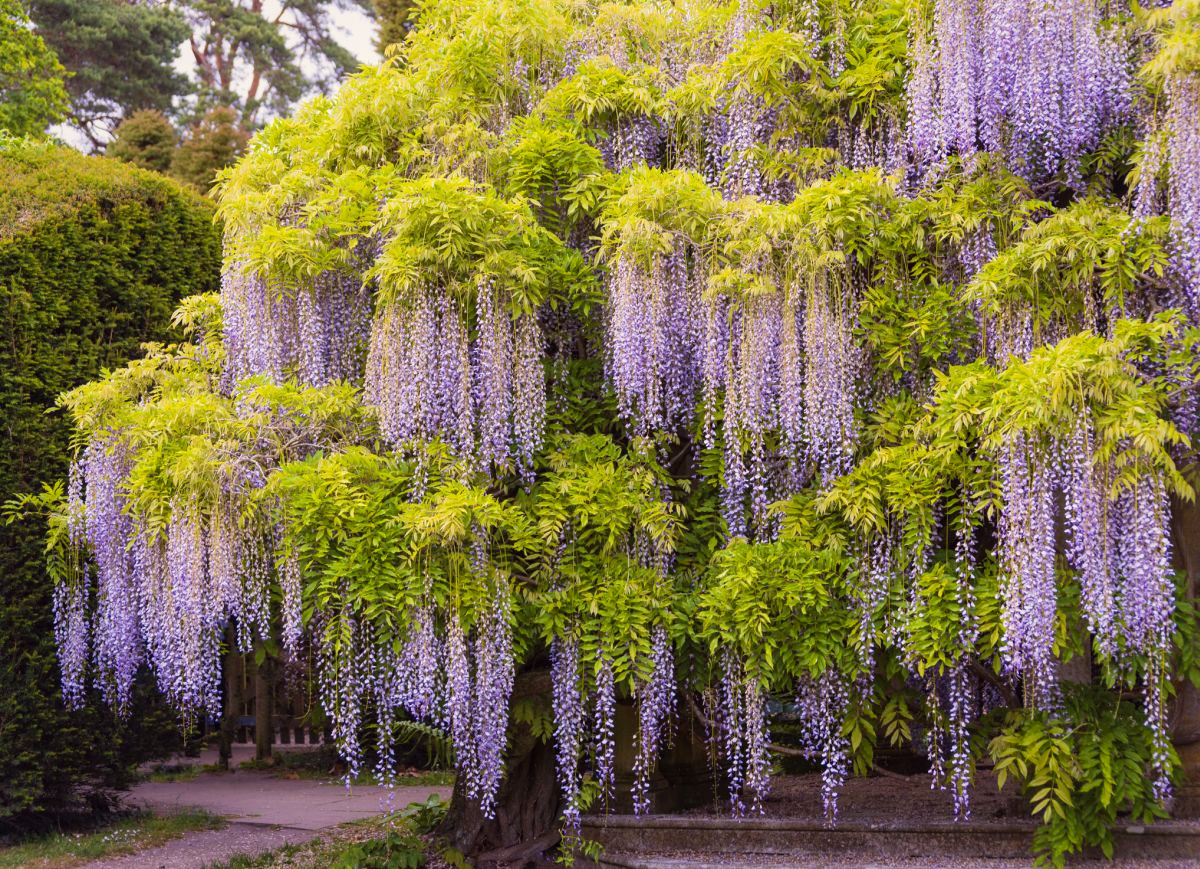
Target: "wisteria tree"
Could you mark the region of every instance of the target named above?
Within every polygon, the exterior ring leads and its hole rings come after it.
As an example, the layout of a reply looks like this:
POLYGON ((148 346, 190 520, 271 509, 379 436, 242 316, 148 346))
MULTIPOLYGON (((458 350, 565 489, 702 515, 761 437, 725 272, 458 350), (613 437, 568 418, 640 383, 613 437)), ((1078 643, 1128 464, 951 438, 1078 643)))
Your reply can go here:
POLYGON ((64 692, 76 698, 89 678, 120 708, 143 664, 184 714, 219 714, 222 643, 277 646, 287 661, 309 661, 351 778, 369 761, 389 780, 398 723, 422 720, 449 734, 459 771, 448 829, 463 850, 487 860, 537 854, 613 799, 618 742, 633 750, 632 805, 643 812, 659 754, 683 728, 702 728, 722 761, 721 790, 733 814, 763 812, 772 763, 770 699, 802 704, 802 750, 821 767, 830 822, 846 777, 871 770, 875 747, 916 742, 955 816, 968 818, 977 762, 985 758, 1030 797, 1041 851, 1056 862, 1087 844, 1105 845, 1117 813, 1164 817, 1179 768, 1169 726, 1173 694, 1199 673, 1195 613, 1174 532, 1194 491, 1200 292, 1200 2, 1136 9, 1119 0, 818 0, 577 4, 553 0, 427 2, 397 55, 264 130, 221 186, 226 271, 220 297, 192 297, 177 316, 189 336, 62 398, 78 427, 78 461, 67 484, 39 499, 59 514, 52 550, 64 692), (632 708, 631 729, 616 728, 619 707, 632 708))

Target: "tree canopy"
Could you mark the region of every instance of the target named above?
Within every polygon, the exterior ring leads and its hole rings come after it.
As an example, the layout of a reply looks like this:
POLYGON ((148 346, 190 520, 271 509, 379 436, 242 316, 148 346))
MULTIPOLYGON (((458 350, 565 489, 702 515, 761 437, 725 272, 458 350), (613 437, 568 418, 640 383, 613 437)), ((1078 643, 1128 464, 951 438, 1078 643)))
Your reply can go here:
MULTIPOLYGON (((123 0, 26 0, 25 5, 40 35, 70 73, 66 81, 70 97, 69 120, 97 150, 111 138, 122 121, 141 111, 154 110, 179 120, 182 126, 201 124, 213 109, 235 109, 240 127, 248 131, 289 110, 297 101, 314 93, 328 93, 358 63, 333 35, 337 13, 355 9, 374 14, 371 0, 289 0, 265 4, 260 0, 168 0, 146 3, 123 0), (176 67, 182 55, 189 71, 176 67)), ((385 27, 399 26, 405 11, 387 9, 385 27)))
POLYGON ((174 127, 163 113, 150 109, 144 109, 133 113, 117 127, 112 141, 106 146, 105 155, 143 168, 165 173, 170 170, 178 141, 174 127))
POLYGON ((185 49, 194 61, 198 90, 195 113, 199 117, 215 107, 233 107, 240 113, 244 128, 251 129, 271 118, 287 112, 298 100, 315 92, 327 93, 359 63, 335 38, 333 28, 338 12, 356 8, 371 13, 371 0, 283 0, 269 4, 259 0, 170 0, 168 5, 180 12, 192 27, 185 49))
POLYGON ((187 19, 176 9, 161 3, 133 3, 122 0, 25 0, 35 28, 71 74, 66 81, 71 102, 69 120, 96 147, 106 140, 123 119, 140 110, 171 111, 173 100, 190 91, 189 79, 172 66, 189 31, 187 19))
POLYGON ((1037 846, 1057 862, 1088 843, 1106 846, 1118 812, 1159 818, 1178 768, 1166 717, 1176 674, 1199 676, 1194 609, 1172 568, 1172 504, 1193 498, 1200 274, 1200 2, 1147 11, 1100 2, 839 0, 581 4, 562 0, 427 2, 395 55, 263 130, 219 186, 226 266, 220 295, 189 298, 176 317, 191 335, 62 398, 78 429, 78 460, 66 487, 49 490, 64 694, 79 699, 89 675, 119 709, 142 661, 181 710, 217 710, 220 638, 231 621, 243 647, 276 642, 286 658, 314 660, 321 701, 353 776, 369 743, 385 780, 398 716, 428 720, 451 735, 460 772, 457 799, 493 816, 517 724, 553 739, 565 830, 613 793, 615 707, 635 706, 633 805, 644 811, 656 758, 680 720, 701 721, 722 758, 732 812, 761 812, 771 782, 769 699, 800 704, 803 751, 822 766, 828 815, 848 774, 869 770, 876 747, 919 741, 954 814, 966 817, 978 758, 1020 783, 1043 824, 1037 846), (550 670, 549 709, 514 687, 526 673, 550 670), (1097 676, 1083 685, 1061 678, 1062 663, 1082 655, 1097 676))
POLYGON ((67 94, 64 88, 64 69, 54 54, 31 28, 28 17, 18 0, 0 0, 0 130, 14 137, 43 134, 49 126, 63 118, 67 107, 67 94))

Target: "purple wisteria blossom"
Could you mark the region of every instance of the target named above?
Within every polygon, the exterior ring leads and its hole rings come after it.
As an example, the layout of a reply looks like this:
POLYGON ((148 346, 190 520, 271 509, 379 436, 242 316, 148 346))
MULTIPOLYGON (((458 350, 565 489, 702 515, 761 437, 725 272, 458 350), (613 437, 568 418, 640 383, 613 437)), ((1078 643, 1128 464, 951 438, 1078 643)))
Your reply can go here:
POLYGON ((1115 47, 1111 35, 1102 30, 1100 13, 1095 0, 1068 0, 1052 4, 1034 0, 936 0, 932 22, 914 16, 910 42, 912 62, 907 91, 910 118, 909 145, 920 165, 939 163, 949 152, 968 157, 980 149, 1004 154, 1018 172, 1033 180, 1060 176, 1071 186, 1080 186, 1080 157, 1098 143, 1106 128, 1126 120, 1130 104, 1131 58, 1115 47))
POLYGON ((848 708, 849 696, 844 677, 834 669, 829 669, 816 679, 806 679, 799 684, 797 698, 802 726, 801 746, 807 757, 822 766, 822 797, 826 820, 830 824, 836 822, 838 793, 848 777, 850 768, 850 746, 848 738, 841 734, 848 708))
POLYGON ((558 639, 551 645, 552 691, 557 775, 564 802, 563 815, 568 827, 578 830, 580 822, 580 795, 581 779, 579 767, 580 752, 582 748, 585 716, 579 668, 579 641, 572 639, 558 639))
POLYGON ((1044 710, 1057 704, 1057 685, 1053 655, 1057 594, 1055 582, 1055 534, 1054 511, 1055 481, 1051 459, 1052 451, 1019 432, 1006 444, 999 458, 1003 507, 998 532, 998 548, 1002 604, 1001 619, 1004 632, 1002 656, 1009 671, 1022 676, 1031 705, 1044 710))
POLYGON ((492 278, 480 276, 475 295, 478 336, 470 341, 463 306, 442 289, 430 288, 416 292, 407 302, 385 305, 372 322, 364 385, 365 399, 378 410, 383 435, 395 449, 440 438, 461 456, 474 459, 483 469, 496 473, 513 470, 528 483, 532 468, 532 458, 542 441, 545 416, 545 376, 542 362, 543 338, 535 315, 511 313, 506 295, 498 290, 492 278))
POLYGON ((638 717, 638 727, 636 736, 633 774, 634 778, 632 795, 635 814, 643 814, 650 810, 649 780, 660 750, 668 738, 670 722, 674 714, 676 699, 673 649, 665 627, 656 626, 651 633, 651 655, 652 671, 650 677, 637 686, 636 696, 638 717))
POLYGON ((596 689, 594 699, 593 731, 594 735, 595 777, 601 788, 602 799, 605 803, 612 798, 615 781, 615 750, 616 687, 612 659, 602 651, 596 674, 596 689))

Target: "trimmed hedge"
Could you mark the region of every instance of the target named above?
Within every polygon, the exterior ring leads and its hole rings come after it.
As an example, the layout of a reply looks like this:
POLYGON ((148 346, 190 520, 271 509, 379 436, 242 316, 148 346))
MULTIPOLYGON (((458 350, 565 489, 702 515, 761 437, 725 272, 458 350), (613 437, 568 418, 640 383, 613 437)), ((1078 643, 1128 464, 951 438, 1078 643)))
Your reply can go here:
MULTIPOLYGON (((0 139, 0 502, 65 476, 69 458, 69 429, 63 414, 47 412, 57 395, 138 354, 141 341, 168 339, 170 314, 181 296, 214 290, 219 282, 220 240, 209 202, 164 177, 114 160, 84 156, 68 148, 0 139)), ((172 738, 173 721, 147 688, 129 721, 116 721, 97 700, 78 712, 66 712, 61 701, 52 632, 51 586, 42 563, 45 529, 29 522, 0 527, 0 822, 0 829, 37 813, 77 807, 81 796, 126 784, 133 763, 164 752, 172 738)))

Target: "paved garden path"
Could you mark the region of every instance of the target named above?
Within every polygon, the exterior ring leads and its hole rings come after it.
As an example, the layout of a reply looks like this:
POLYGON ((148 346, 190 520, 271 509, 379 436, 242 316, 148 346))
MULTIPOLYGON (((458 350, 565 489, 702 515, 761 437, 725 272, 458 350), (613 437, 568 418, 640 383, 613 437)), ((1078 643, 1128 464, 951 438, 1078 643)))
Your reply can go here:
POLYGON ((155 849, 87 864, 92 869, 196 869, 240 855, 253 855, 316 838, 321 831, 339 824, 398 809, 436 793, 448 801, 452 789, 446 786, 398 787, 391 791, 378 786, 358 785, 349 790, 339 783, 282 779, 268 772, 238 770, 231 773, 204 773, 190 781, 141 783, 133 788, 126 801, 160 814, 195 807, 229 819, 229 825, 221 830, 190 833, 155 849))

